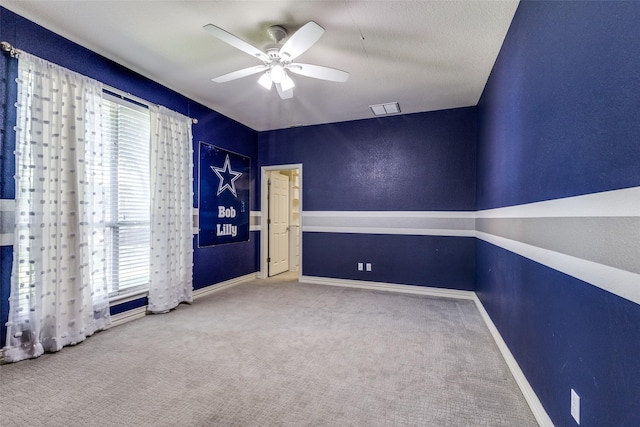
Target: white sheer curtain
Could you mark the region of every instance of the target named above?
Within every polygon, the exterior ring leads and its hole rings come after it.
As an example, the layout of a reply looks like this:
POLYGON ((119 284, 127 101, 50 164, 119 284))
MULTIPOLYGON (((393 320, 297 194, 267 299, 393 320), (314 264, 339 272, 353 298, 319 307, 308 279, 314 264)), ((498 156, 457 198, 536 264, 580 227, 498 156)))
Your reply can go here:
POLYGON ((105 278, 104 211, 100 121, 102 87, 100 83, 26 53, 21 53, 19 60, 17 120, 16 133, 16 221, 9 318, 5 356, 9 362, 40 356, 45 351, 59 351, 63 346, 81 342, 88 336, 110 324, 109 309, 105 278))
POLYGON ((166 312, 175 307, 181 302, 192 302, 193 241, 192 228, 192 175, 193 171, 191 119, 163 107, 151 107, 151 114, 151 257, 151 278, 149 294, 149 311, 157 313, 166 312))

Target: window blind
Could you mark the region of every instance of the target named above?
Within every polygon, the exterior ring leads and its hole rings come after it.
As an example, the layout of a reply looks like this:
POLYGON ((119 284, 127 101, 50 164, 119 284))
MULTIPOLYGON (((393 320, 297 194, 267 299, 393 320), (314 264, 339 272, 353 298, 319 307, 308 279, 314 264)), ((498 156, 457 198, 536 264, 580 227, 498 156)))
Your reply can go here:
POLYGON ((105 240, 109 248, 107 260, 109 294, 112 295, 145 287, 149 285, 150 211, 149 151, 150 141, 150 121, 148 109, 106 94, 103 99, 102 123, 104 148, 108 155, 109 160, 105 166, 108 170, 108 180, 105 184, 106 193, 107 233, 105 240))

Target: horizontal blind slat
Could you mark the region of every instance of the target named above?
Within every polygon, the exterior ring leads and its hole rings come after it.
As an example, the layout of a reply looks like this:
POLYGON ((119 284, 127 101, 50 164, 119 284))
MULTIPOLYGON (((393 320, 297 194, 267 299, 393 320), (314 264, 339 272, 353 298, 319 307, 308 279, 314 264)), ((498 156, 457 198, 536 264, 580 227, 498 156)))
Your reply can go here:
POLYGON ((123 290, 127 288, 148 285, 149 280, 150 242, 150 190, 149 153, 150 121, 148 111, 127 107, 126 103, 115 102, 109 99, 103 99, 103 135, 107 149, 108 161, 102 168, 111 177, 106 185, 110 196, 107 200, 108 223, 113 227, 111 240, 112 248, 112 270, 110 276, 110 293, 123 290))

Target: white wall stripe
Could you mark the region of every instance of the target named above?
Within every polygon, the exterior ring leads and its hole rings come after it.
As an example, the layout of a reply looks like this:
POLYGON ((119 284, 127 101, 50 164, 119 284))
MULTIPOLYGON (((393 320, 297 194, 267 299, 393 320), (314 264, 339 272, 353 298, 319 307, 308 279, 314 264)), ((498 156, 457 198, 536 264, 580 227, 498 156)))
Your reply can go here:
POLYGON ((363 218, 468 218, 475 219, 475 211, 303 211, 303 217, 340 217, 363 218))
POLYGON ((598 217, 619 216, 640 216, 640 187, 631 187, 631 188, 609 191, 532 203, 486 210, 481 210, 475 213, 477 218, 501 218, 556 217, 579 217, 594 216, 598 217))
POLYGON ((617 268, 640 274, 640 216, 632 217, 611 216, 607 217, 564 217, 530 218, 477 218, 476 223, 476 231, 494 235, 517 241, 617 268))
POLYGON ((259 231, 261 230, 262 220, 262 215, 261 211, 250 211, 250 231, 259 231))
POLYGON ((13 246, 14 234, 4 233, 0 235, 0 246, 13 246))
MULTIPOLYGON (((596 221, 600 216, 604 222, 607 217, 640 217, 640 186, 624 189, 480 211, 302 211, 302 232, 410 235, 433 236, 476 237, 572 276, 632 301, 640 304, 640 275, 635 273, 577 257, 569 251, 562 253, 481 231, 473 222, 477 219, 524 218, 548 218, 593 217, 596 221), (387 223, 391 226, 380 226, 387 223)), ((261 231, 262 219, 261 211, 251 211, 250 231, 261 231)), ((15 202, 11 199, 0 199, 0 211, 13 211, 15 202)), ((13 245, 13 233, 0 233, 0 246, 13 245)), ((640 230, 628 230, 628 233, 637 233, 639 238, 631 241, 640 245, 640 230)), ((629 252, 633 249, 623 247, 616 250, 629 252)))
POLYGON ((339 233, 368 234, 382 234, 405 235, 419 235, 442 236, 471 237, 475 237, 475 231, 472 229, 465 230, 455 229, 445 229, 401 228, 365 227, 358 228, 352 227, 314 226, 303 226, 301 231, 306 232, 339 233))
POLYGON ((15 216, 14 217, 15 209, 15 199, 0 199, 0 246, 12 246, 14 238, 15 216))
POLYGON ((422 212, 410 211, 351 211, 347 212, 339 211, 316 211, 308 212, 304 211, 302 215, 303 219, 302 232, 309 232, 380 234, 452 236, 473 237, 475 226, 475 213, 471 211, 426 211, 422 212))
POLYGON ((640 186, 624 189, 480 211, 318 211, 302 212, 304 232, 437 236, 476 237, 572 276, 634 302, 640 303, 640 276, 632 259, 630 264, 628 258, 633 258, 640 244, 640 230, 635 230, 636 218, 640 217, 640 186), (618 245, 609 245, 607 256, 584 258, 602 249, 597 245, 587 248, 578 246, 593 241, 584 236, 607 230, 608 243, 617 241, 618 245), (559 246, 554 227, 570 235, 559 246), (629 231, 624 227, 611 227, 613 217, 621 218, 614 224, 631 224, 629 231), (497 236, 509 230, 519 232, 511 236, 519 239, 497 236), (513 225, 512 219, 528 219, 527 221, 513 225), (535 218, 547 218, 544 222, 530 223, 535 218), (501 219, 512 221, 508 223, 494 222, 501 219), (567 220, 571 221, 571 228, 567 227, 567 220), (494 230, 485 230, 490 224, 494 230), (616 259, 608 265, 602 263, 616 259), (590 217, 589 222, 580 218, 590 217))
POLYGON ((475 232, 478 238, 540 263, 622 297, 636 303, 640 304, 640 275, 627 271, 538 247, 517 241, 481 232, 475 232))

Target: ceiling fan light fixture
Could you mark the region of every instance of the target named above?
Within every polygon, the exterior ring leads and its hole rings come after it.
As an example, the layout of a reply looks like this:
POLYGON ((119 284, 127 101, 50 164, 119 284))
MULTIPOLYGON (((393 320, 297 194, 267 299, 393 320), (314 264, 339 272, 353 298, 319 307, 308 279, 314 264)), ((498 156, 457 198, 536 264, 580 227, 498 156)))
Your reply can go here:
POLYGON ((258 82, 261 86, 270 91, 273 84, 273 82, 271 78, 268 73, 265 73, 259 78, 258 82))
POLYGON ((349 77, 349 73, 338 69, 316 65, 291 62, 305 52, 318 41, 325 31, 322 27, 313 21, 309 21, 288 38, 286 29, 280 26, 272 26, 266 31, 275 44, 268 45, 264 51, 257 48, 223 29, 212 24, 207 24, 203 28, 217 38, 235 48, 260 60, 263 64, 259 66, 249 67, 231 72, 212 79, 215 83, 222 83, 262 73, 257 82, 269 91, 275 82, 278 94, 281 99, 289 99, 293 97, 293 89, 295 85, 288 72, 326 81, 339 82, 346 82, 349 77), (287 38, 286 42, 280 43, 287 38))
POLYGON ((269 73, 271 79, 274 83, 279 84, 283 82, 287 76, 285 70, 282 65, 278 64, 275 64, 271 69, 269 73))
POLYGON ((281 87, 283 91, 286 91, 292 89, 294 86, 295 88, 295 83, 293 81, 289 76, 285 74, 285 77, 281 84, 281 87))

